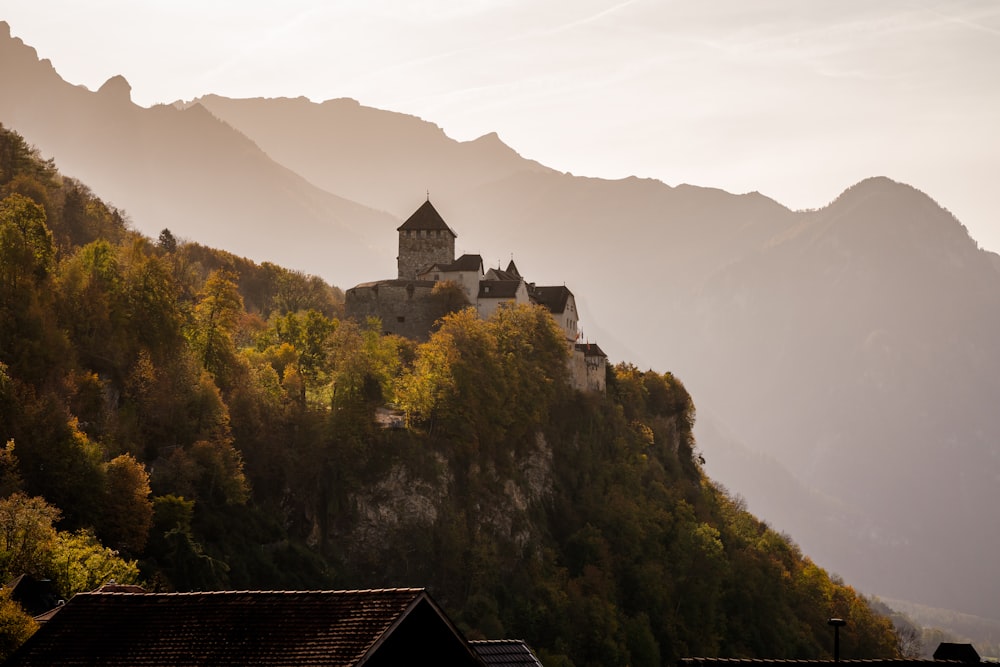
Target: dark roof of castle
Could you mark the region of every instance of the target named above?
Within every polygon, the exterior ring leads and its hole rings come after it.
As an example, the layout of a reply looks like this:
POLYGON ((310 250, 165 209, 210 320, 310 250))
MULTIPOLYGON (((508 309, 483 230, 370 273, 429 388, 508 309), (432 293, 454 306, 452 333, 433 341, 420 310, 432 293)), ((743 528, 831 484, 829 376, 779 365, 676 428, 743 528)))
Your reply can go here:
POLYGON ((483 262, 481 255, 464 254, 450 264, 436 264, 421 272, 421 274, 427 273, 436 269, 443 272, 474 271, 482 272, 483 262))
POLYGON ((425 657, 431 663, 477 665, 478 661, 460 633, 422 588, 348 591, 236 591, 189 593, 82 593, 75 596, 10 658, 6 665, 103 665, 111 667, 160 667, 180 665, 212 665, 222 667, 250 665, 278 666, 361 665, 373 657, 393 663, 396 659, 425 657))
POLYGON ((502 270, 498 268, 491 268, 487 273, 490 279, 497 280, 518 281, 521 280, 520 274, 516 272, 516 266, 514 272, 507 270, 502 270))
POLYGON ((422 287, 431 288, 435 285, 435 281, 429 280, 393 279, 384 279, 382 280, 361 283, 346 291, 351 291, 359 289, 366 289, 377 288, 380 286, 405 287, 411 285, 415 287, 422 287))
POLYGON ((479 284, 479 289, 478 298, 514 298, 517 294, 518 288, 522 283, 518 280, 481 280, 479 284))
POLYGON ((607 356, 596 343, 591 343, 578 343, 575 345, 575 349, 584 353, 585 357, 603 357, 607 358, 607 356))
POLYGON ((565 312, 568 300, 572 296, 572 292, 565 286, 540 286, 534 288, 531 296, 539 304, 544 306, 551 312, 556 314, 565 312))
POLYGON ((457 238, 457 234, 449 227, 428 199, 397 229, 397 231, 412 230, 447 230, 452 236, 457 238))
POLYGON ((488 667, 542 667, 541 663, 523 640, 516 640, 504 639, 502 640, 473 640, 469 642, 473 650, 488 667))

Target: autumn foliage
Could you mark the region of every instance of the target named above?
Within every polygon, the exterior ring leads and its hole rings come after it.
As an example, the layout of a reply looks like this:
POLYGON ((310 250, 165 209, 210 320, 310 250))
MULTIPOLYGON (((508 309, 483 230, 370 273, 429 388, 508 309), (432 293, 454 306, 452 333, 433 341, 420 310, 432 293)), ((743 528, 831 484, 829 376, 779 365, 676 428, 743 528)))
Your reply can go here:
MULTIPOLYGON (((161 233, 156 243, 130 229, 126 217, 41 159, 15 133, 0 131, 0 444, 0 575, 46 575, 65 597, 113 579, 163 590, 428 586, 469 637, 523 636, 551 665, 667 664, 684 655, 804 658, 829 656, 828 616, 848 618, 842 651, 846 658, 895 656, 893 628, 859 594, 825 572, 704 476, 692 431, 695 405, 679 379, 622 363, 609 370, 607 396, 575 392, 567 382, 567 344, 544 307, 504 307, 487 321, 443 293, 442 319, 424 344, 382 334, 380 323, 342 320, 342 293, 317 278, 236 257, 161 233)), ((4 597, 0 605, 0 648, 15 645, 31 628, 4 597)))

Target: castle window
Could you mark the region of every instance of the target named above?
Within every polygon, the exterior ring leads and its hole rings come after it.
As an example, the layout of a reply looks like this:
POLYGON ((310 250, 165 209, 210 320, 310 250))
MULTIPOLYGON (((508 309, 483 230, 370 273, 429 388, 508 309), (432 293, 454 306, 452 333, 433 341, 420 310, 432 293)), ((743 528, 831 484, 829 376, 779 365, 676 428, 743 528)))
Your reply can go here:
POLYGON ((405 317, 403 316, 397 316, 397 318, 396 318, 398 323, 404 323, 405 321, 405 317))

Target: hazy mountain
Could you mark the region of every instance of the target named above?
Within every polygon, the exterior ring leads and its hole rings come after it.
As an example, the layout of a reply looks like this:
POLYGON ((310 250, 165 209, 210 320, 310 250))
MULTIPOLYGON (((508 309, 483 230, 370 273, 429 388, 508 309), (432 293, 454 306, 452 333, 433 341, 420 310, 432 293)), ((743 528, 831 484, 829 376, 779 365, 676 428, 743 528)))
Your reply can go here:
POLYGON ((96 93, 64 82, 48 60, 39 60, 36 51, 10 35, 6 22, 0 25, 0 122, 18 131, 46 156, 54 158, 63 173, 78 177, 128 214, 137 229, 153 236, 166 227, 177 235, 259 259, 267 259, 343 282, 350 280, 385 250, 372 248, 365 238, 368 228, 392 226, 392 218, 326 192, 271 159, 251 141, 197 105, 181 110, 166 105, 145 109, 131 103, 129 84, 120 76, 111 77, 96 93))
MULTIPOLYGON (((702 289, 694 312, 700 329, 691 331, 692 390, 696 396, 711 395, 711 406, 742 439, 779 460, 811 489, 835 497, 864 518, 870 546, 836 566, 856 583, 891 596, 925 600, 938 606, 957 605, 995 616, 998 582, 989 553, 997 547, 1000 534, 989 509, 998 499, 1000 417, 995 408, 1000 391, 1000 278, 991 255, 978 249, 959 222, 920 192, 885 179, 872 179, 856 185, 823 210, 802 215, 801 226, 715 275, 702 289)), ((799 525, 792 533, 810 545, 799 525)))
POLYGON ((524 160, 492 134, 472 142, 455 142, 434 124, 341 99, 317 104, 304 100, 232 100, 211 96, 191 103, 145 110, 130 104, 124 80, 113 80, 98 94, 70 86, 18 40, 0 39, 3 86, 0 119, 130 213, 141 230, 163 227, 241 253, 320 273, 342 286, 395 275, 395 218, 372 213, 372 207, 403 217, 418 206, 429 189, 436 207, 458 234, 459 252, 480 252, 491 266, 513 257, 528 280, 571 287, 581 308, 583 329, 617 360, 674 372, 688 385, 703 416, 698 435, 709 473, 749 500, 750 509, 793 535, 818 562, 871 592, 1000 618, 1000 583, 989 555, 1000 545, 1000 528, 991 515, 1000 498, 1000 419, 995 404, 1000 392, 1000 257, 981 251, 956 219, 921 192, 884 178, 865 180, 819 211, 793 212, 759 193, 736 195, 717 190, 634 178, 613 181, 576 177, 524 160), (374 262, 335 255, 364 247, 355 237, 340 240, 344 229, 373 243, 374 262), (162 223, 157 205, 171 212, 171 223, 162 223), (194 222, 186 229, 176 221, 186 215, 194 222), (211 216, 194 216, 211 205, 211 216))
POLYGON ((398 192, 373 188, 371 182, 409 183, 420 194, 413 172, 444 195, 434 203, 458 232, 461 250, 482 253, 489 264, 504 262, 512 252, 523 272, 541 282, 568 282, 584 309, 583 327, 617 358, 674 371, 689 384, 702 411, 714 417, 702 423, 698 433, 710 473, 801 542, 817 560, 870 591, 998 615, 994 569, 985 553, 1000 545, 1000 531, 990 520, 988 507, 999 499, 994 482, 1000 472, 995 452, 1000 426, 990 402, 999 395, 1000 281, 996 255, 980 250, 960 223, 923 193, 885 178, 870 179, 851 188, 821 211, 792 212, 758 193, 737 196, 717 190, 633 178, 615 181, 574 177, 512 159, 509 150, 484 150, 476 144, 495 145, 494 136, 464 146, 445 137, 435 125, 339 100, 318 105, 301 100, 228 100, 212 97, 200 102, 277 153, 283 145, 281 162, 340 194, 405 215, 398 192), (357 126, 370 143, 346 151, 282 136, 286 129, 308 127, 315 137, 326 127, 331 138, 350 134, 343 128, 357 126), (369 173, 370 184, 340 178, 353 167, 356 178, 369 173), (412 143, 398 136, 403 126, 412 130, 412 143))
POLYGON ((234 99, 210 95, 185 103, 174 103, 179 109, 199 104, 254 140, 269 155, 282 164, 295 165, 294 170, 320 187, 366 205, 386 210, 405 219, 413 210, 421 195, 428 192, 437 201, 448 201, 456 194, 522 171, 536 173, 553 171, 535 162, 526 160, 500 141, 495 133, 470 142, 459 142, 449 138, 440 127, 413 116, 366 107, 351 99, 337 99, 315 104, 306 99, 234 99))

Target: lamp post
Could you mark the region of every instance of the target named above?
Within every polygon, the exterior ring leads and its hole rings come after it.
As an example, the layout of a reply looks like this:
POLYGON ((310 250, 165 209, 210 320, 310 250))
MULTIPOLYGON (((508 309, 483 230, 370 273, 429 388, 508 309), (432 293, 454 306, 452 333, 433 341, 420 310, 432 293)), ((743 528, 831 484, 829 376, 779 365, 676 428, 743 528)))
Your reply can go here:
POLYGON ((839 634, 840 628, 846 625, 846 621, 840 618, 831 618, 826 622, 834 628, 834 661, 838 663, 840 659, 839 640, 839 634))

